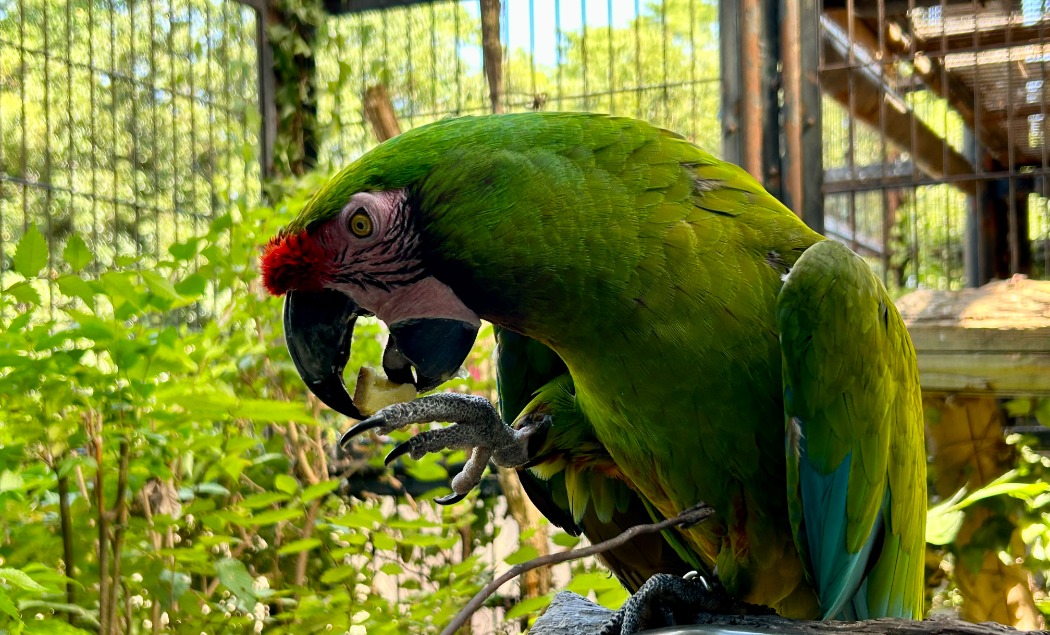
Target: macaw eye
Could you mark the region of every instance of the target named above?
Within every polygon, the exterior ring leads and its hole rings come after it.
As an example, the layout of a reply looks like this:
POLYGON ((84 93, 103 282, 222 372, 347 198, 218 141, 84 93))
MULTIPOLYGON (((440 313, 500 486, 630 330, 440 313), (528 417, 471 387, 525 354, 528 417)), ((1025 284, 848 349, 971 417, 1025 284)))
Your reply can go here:
POLYGON ((371 235, 373 231, 373 224, 372 220, 364 208, 358 208, 351 216, 348 222, 348 227, 352 234, 359 238, 365 238, 371 235))

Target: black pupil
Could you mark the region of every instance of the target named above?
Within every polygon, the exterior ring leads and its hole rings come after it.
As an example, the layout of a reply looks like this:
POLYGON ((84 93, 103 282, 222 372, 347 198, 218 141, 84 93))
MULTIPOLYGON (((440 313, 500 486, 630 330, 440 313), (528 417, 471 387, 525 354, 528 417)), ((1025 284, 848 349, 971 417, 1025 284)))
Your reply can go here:
POLYGON ((359 232, 365 232, 368 228, 367 220, 363 212, 358 212, 353 220, 353 225, 355 230, 359 232))

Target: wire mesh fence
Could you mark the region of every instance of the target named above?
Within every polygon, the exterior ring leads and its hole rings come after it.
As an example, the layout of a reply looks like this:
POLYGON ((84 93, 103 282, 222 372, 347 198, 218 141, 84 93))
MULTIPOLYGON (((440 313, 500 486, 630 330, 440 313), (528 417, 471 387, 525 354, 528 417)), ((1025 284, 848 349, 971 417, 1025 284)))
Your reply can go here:
POLYGON ((10 267, 13 247, 31 225, 49 237, 49 266, 72 234, 83 238, 93 253, 96 271, 123 264, 147 268, 168 256, 168 248, 200 232, 214 216, 232 205, 256 203, 260 197, 257 14, 253 8, 228 0, 3 0, 0 4, 0 288, 10 267))
POLYGON ((827 232, 867 256, 892 288, 958 288, 1020 273, 1044 278, 1050 275, 1050 216, 1047 205, 1048 150, 1043 122, 1048 110, 1046 90, 1050 5, 1040 0, 1001 2, 926 0, 893 1, 825 0, 822 27, 821 74, 825 92, 823 120, 827 232))
MULTIPOLYGON (((639 117, 678 131, 716 154, 720 144, 717 3, 713 0, 664 0, 657 2, 609 0, 560 0, 553 2, 506 0, 500 4, 503 88, 498 98, 501 111, 513 112, 537 109, 595 111, 639 117)), ((328 168, 341 166, 377 143, 364 116, 363 96, 371 86, 385 86, 403 130, 449 116, 491 113, 489 89, 484 72, 481 12, 477 0, 425 2, 411 6, 331 17, 323 28, 317 52, 319 79, 318 119, 330 126, 323 139, 319 162, 328 168)))

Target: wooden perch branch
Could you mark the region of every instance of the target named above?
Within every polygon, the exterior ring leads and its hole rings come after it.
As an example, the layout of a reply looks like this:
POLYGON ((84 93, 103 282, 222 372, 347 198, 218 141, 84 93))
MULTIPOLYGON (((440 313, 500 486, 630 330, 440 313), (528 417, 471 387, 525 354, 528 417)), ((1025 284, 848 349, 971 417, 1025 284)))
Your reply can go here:
MULTIPOLYGON (((1001 635, 1020 632, 1009 627, 993 623, 973 624, 950 618, 938 617, 921 621, 884 618, 859 622, 791 620, 777 616, 747 616, 702 614, 696 623, 716 627, 730 627, 734 632, 751 633, 773 633, 783 635, 837 635, 851 633, 866 635, 1001 635)), ((595 635, 612 614, 610 610, 599 606, 574 593, 562 592, 557 595, 544 615, 537 619, 529 631, 531 635, 595 635)), ((693 632, 686 627, 677 632, 693 632)))
POLYGON ((697 524, 707 519, 714 513, 710 507, 698 506, 686 510, 677 516, 657 523, 634 526, 615 537, 597 544, 582 548, 541 556, 515 566, 491 582, 475 595, 442 632, 441 635, 452 635, 466 624, 470 618, 500 586, 524 573, 543 566, 550 566, 594 555, 619 547, 640 535, 659 532, 676 526, 697 524))
MULTIPOLYGON (((884 618, 859 622, 793 620, 773 615, 758 616, 724 615, 702 613, 697 616, 696 624, 730 626, 762 632, 801 635, 836 635, 844 633, 858 633, 865 635, 997 635, 1019 632, 1010 627, 992 623, 973 624, 950 618, 933 618, 921 621, 884 618)), ((655 533, 677 526, 691 526, 702 522, 715 513, 708 506, 699 505, 661 522, 635 526, 613 538, 591 546, 538 557, 513 567, 480 590, 442 631, 440 635, 452 635, 467 624, 472 616, 499 587, 516 577, 540 567, 549 566, 598 554, 618 547, 641 535, 655 533)), ((530 628, 531 635, 596 635, 614 613, 570 591, 557 594, 549 609, 530 628)))
POLYGON ((385 85, 377 84, 366 89, 363 99, 364 117, 372 126, 375 135, 380 142, 385 141, 400 134, 401 130, 385 85))

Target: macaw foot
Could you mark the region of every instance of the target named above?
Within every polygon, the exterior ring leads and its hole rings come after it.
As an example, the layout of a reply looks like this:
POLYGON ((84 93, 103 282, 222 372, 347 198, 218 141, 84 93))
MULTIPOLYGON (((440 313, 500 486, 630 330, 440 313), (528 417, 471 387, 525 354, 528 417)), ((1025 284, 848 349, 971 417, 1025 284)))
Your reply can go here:
POLYGON ((732 598, 718 582, 712 583, 695 574, 682 577, 666 574, 655 574, 615 612, 608 622, 602 626, 599 635, 630 635, 644 630, 671 626, 700 624, 699 617, 703 614, 734 615, 748 615, 773 614, 770 609, 741 602, 732 598))
POLYGON ((539 427, 538 423, 530 422, 518 429, 506 425, 491 403, 482 397, 458 393, 441 393, 386 407, 349 429, 341 438, 340 444, 344 449, 354 437, 371 429, 383 436, 412 423, 455 422, 451 427, 423 431, 395 448, 385 458, 386 465, 406 454, 418 460, 426 454, 449 449, 468 449, 472 451, 462 471, 453 478, 451 484, 453 494, 434 500, 440 504, 452 504, 460 501, 478 484, 489 460, 498 466, 512 468, 525 464, 528 460, 528 439, 539 427))

